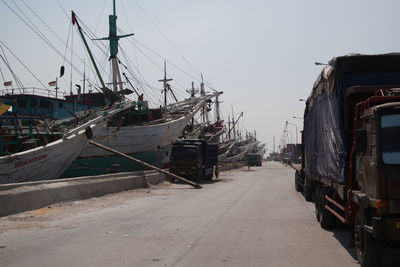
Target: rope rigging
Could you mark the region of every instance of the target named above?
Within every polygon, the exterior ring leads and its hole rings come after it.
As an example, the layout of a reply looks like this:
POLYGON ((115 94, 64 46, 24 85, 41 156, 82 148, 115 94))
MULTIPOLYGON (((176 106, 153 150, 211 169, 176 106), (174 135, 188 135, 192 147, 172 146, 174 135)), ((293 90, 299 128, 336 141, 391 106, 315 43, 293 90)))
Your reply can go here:
POLYGON ((72 72, 73 68, 72 69, 73 61, 73 51, 72 53, 73 49, 73 32, 72 30, 71 37, 71 56, 70 63, 71 61, 70 77, 70 93, 72 96, 72 86, 73 70, 72 72))
POLYGON ((14 79, 17 84, 17 87, 19 90, 24 87, 23 86, 19 79, 18 78, 15 73, 12 69, 10 65, 6 56, 2 47, 0 47, 2 52, 3 52, 3 55, 0 55, 0 57, 3 61, 6 66, 10 72, 14 79))
POLYGON ((147 13, 144 9, 138 2, 137 0, 134 1, 139 8, 148 19, 151 23, 163 37, 171 46, 184 61, 191 67, 194 72, 199 73, 201 73, 197 70, 193 67, 193 66, 183 55, 174 45, 168 38, 155 23, 147 13))
MULTIPOLYGON (((158 53, 135 38, 133 38, 133 41, 134 39, 135 43, 132 41, 132 39, 128 39, 128 43, 129 41, 135 48, 136 49, 144 55, 147 55, 143 50, 138 48, 136 44, 134 44, 136 43, 150 52, 156 56, 163 61, 166 61, 167 63, 175 68, 195 81, 199 82, 200 84, 201 80, 200 79, 189 73, 178 66, 171 61, 162 56, 158 53)), ((158 63, 152 62, 161 70, 162 70, 162 65, 161 67, 158 63)), ((125 32, 123 30, 119 29, 119 31, 121 34, 125 34, 125 32)), ((206 87, 210 87, 208 88, 213 89, 211 85, 210 85, 206 87)))
MULTIPOLYGON (((72 23, 68 24, 70 25, 69 27, 68 34, 67 38, 65 51, 62 65, 63 67, 65 64, 66 56, 68 49, 68 44, 71 31, 72 25, 72 23)), ((61 74, 60 76, 62 76, 61 74)))
MULTIPOLYGON (((131 61, 127 56, 124 50, 120 47, 121 54, 124 56, 128 66, 124 65, 125 64, 120 63, 127 71, 133 78, 132 78, 135 82, 136 83, 136 87, 139 87, 143 93, 147 93, 149 94, 145 96, 150 100, 152 100, 152 104, 157 104, 157 99, 153 93, 154 89, 147 83, 145 79, 140 73, 138 69, 137 70, 138 75, 135 75, 131 66, 131 61), (145 90, 144 85, 145 85, 152 91, 149 91, 145 90), (140 77, 144 82, 140 81, 139 78, 140 77), (150 97, 152 99, 149 99, 149 95, 150 97)), ((132 63, 132 65, 136 66, 132 63)))
MULTIPOLYGON (((26 70, 40 83, 41 83, 43 87, 46 87, 34 73, 18 58, 4 43, 4 42, 0 40, 0 42, 2 46, 0 46, 3 52, 4 56, 5 54, 2 47, 5 47, 9 52, 9 53, 13 55, 26 70)), ((20 81, 19 83, 22 90, 24 87, 20 81)), ((11 69, 10 65, 8 68, 11 70, 11 69)), ((17 83, 17 80, 16 81, 17 83)))
POLYGON ((3 81, 4 84, 6 81, 2 70, 0 67, 0 73, 2 77, 3 81))
MULTIPOLYGON (((129 38, 128 41, 129 42, 135 47, 136 51, 137 50, 151 62, 160 70, 163 71, 163 68, 153 59, 141 49, 136 46, 135 45, 129 38)), ((178 96, 179 96, 182 98, 184 98, 186 94, 186 92, 185 88, 182 84, 175 80, 174 79, 174 83, 175 83, 182 88, 182 92, 177 92, 178 96)), ((156 55, 162 59, 164 58, 157 53, 150 49, 146 47, 149 51, 151 51, 156 55)), ((132 63, 130 59, 127 57, 126 57, 129 62, 131 62, 132 66, 133 64, 137 70, 138 73, 140 73, 138 67, 136 67, 134 63, 132 63)), ((176 68, 178 69, 192 77, 191 75, 177 67, 176 68)), ((154 87, 150 86, 147 82, 144 83, 151 89, 154 87)), ((121 30, 118 31, 123 34, 125 33, 121 30)), ((166 60, 165 60, 167 62, 171 62, 166 60)), ((177 65, 173 64, 171 64, 175 66, 177 65)), ((135 40, 138 42, 140 41, 135 40)), ((121 46, 120 49, 122 50, 121 46)))
MULTIPOLYGON (((20 9, 18 5, 13 1, 14 4, 22 14, 23 15, 21 15, 8 4, 4 1, 6 0, 1 0, 3 3, 5 5, 31 30, 44 42, 57 54, 62 58, 64 58, 64 57, 63 53, 56 48, 45 36, 38 28, 30 19, 28 19, 25 13, 20 9), (31 25, 26 21, 28 21, 33 25, 31 25), (23 16, 27 18, 26 19, 23 18, 23 16)), ((70 65, 72 65, 73 69, 81 75, 82 75, 82 73, 79 68, 74 65, 68 60, 66 58, 66 62, 70 65)), ((41 82, 40 82, 43 87, 44 85, 44 88, 48 88, 41 82)), ((83 62, 82 58, 80 60, 83 62)))
MULTIPOLYGON (((71 67, 70 82, 70 92, 72 92, 72 71, 73 69, 81 75, 83 74, 77 67, 73 65, 72 60, 74 56, 80 60, 84 65, 84 61, 73 51, 73 32, 71 33, 71 29, 72 23, 70 24, 68 33, 67 42, 64 42, 60 36, 53 30, 49 26, 24 0, 21 0, 25 5, 35 16, 61 43, 65 44, 65 51, 62 57, 59 52, 50 42, 45 36, 31 20, 27 16, 15 2, 13 2, 18 9, 24 16, 33 26, 37 31, 37 32, 34 31, 42 40, 45 39, 47 40, 47 44, 58 54, 61 56, 63 60, 62 68, 64 68, 65 62, 67 61, 71 67), (66 55, 68 50, 71 52, 71 61, 66 60, 66 55), (68 46, 70 34, 71 34, 71 46, 68 46)), ((62 7, 58 0, 57 1, 64 13, 66 13, 62 7)), ((60 77, 62 77, 64 70, 60 71, 60 77)), ((68 18, 69 22, 71 20, 68 18)))
MULTIPOLYGON (((62 59, 62 67, 66 64, 70 64, 70 80, 69 87, 72 94, 73 74, 75 70, 82 78, 83 74, 81 67, 84 63, 84 58, 89 56, 85 49, 85 56, 79 56, 74 51, 74 47, 73 28, 71 31, 71 23, 69 28, 66 42, 33 10, 25 0, 20 0, 25 7, 36 17, 55 38, 63 44, 63 49, 58 49, 50 40, 54 39, 47 37, 44 32, 40 30, 38 26, 16 2, 16 0, 10 0, 15 7, 10 6, 5 0, 1 0, 21 21, 62 59), (67 52, 70 52, 70 58, 67 58, 67 52)), ((161 102, 162 90, 150 85, 143 76, 138 65, 138 57, 135 56, 136 63, 128 57, 126 52, 119 46, 123 58, 126 65, 119 63, 126 71, 130 75, 129 79, 134 82, 134 86, 142 92, 146 92, 146 96, 150 103, 157 106, 161 102)), ((142 55, 161 71, 164 71, 153 55, 160 59, 164 60, 176 69, 194 80, 200 82, 196 77, 165 58, 135 38, 127 38, 128 42, 133 45, 135 55, 139 52, 142 55)), ((95 58, 96 62, 100 62, 101 73, 111 75, 108 66, 108 43, 94 41, 97 37, 84 22, 77 18, 82 28, 83 34, 88 37, 96 51, 95 58), (101 61, 97 60, 101 54, 101 61)), ((174 49, 185 62, 197 73, 199 73, 193 66, 178 50, 144 10, 136 0, 134 1, 153 25, 174 49)), ((89 70, 93 75, 92 81, 88 81, 89 86, 100 92, 101 90, 93 84, 98 84, 99 79, 95 73, 94 67, 89 63, 89 70)), ((184 86, 175 79, 173 83, 177 85, 178 89, 174 91, 176 96, 184 99, 187 94, 184 86)), ((44 88, 49 87, 44 84, 13 54, 13 55, 36 79, 44 88)), ((66 16, 69 22, 72 20, 61 4, 59 0, 57 0, 58 5, 66 16)), ((207 82, 206 82, 209 89, 216 90, 207 82)), ((22 84, 19 81, 19 87, 24 88, 22 84)), ((104 0, 102 9, 104 9, 105 1, 104 0)), ((122 30, 118 29, 119 32, 124 33, 122 30)), ((64 77, 61 81, 66 82, 64 77)), ((123 10, 126 17, 125 8, 123 10)), ((6 46, 5 47, 12 53, 6 46)))

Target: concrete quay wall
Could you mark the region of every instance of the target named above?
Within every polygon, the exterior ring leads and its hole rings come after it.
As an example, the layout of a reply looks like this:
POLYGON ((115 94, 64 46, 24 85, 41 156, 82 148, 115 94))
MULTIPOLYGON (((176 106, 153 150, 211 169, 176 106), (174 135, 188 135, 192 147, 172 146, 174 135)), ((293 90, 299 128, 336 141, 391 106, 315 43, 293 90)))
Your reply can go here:
POLYGON ((22 183, 14 184, 0 185, 0 216, 4 216, 17 213, 41 208, 54 203, 76 199, 85 199, 93 197, 98 197, 107 194, 139 188, 143 188, 150 184, 156 184, 165 181, 165 175, 155 171, 140 171, 138 172, 133 172, 74 178, 22 183))

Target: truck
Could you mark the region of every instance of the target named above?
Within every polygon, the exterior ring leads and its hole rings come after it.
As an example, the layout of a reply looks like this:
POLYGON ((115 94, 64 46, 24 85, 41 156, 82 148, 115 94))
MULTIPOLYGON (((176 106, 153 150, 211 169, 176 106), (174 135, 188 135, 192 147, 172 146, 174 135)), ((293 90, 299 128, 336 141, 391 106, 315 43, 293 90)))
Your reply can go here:
POLYGON ((262 166, 262 154, 260 153, 248 153, 247 156, 247 162, 248 166, 262 166))
POLYGON ((295 171, 295 189, 303 194, 307 201, 314 201, 317 220, 324 229, 332 228, 339 222, 350 226, 350 235, 358 260, 362 267, 380 266, 384 246, 400 246, 400 54, 393 54, 368 55, 354 54, 333 58, 324 68, 314 84, 312 91, 306 102, 302 138, 301 167, 295 171))
POLYGON ((182 139, 174 142, 172 146, 170 158, 170 172, 175 174, 198 182, 211 181, 215 173, 218 178, 218 143, 211 143, 203 139, 182 139))

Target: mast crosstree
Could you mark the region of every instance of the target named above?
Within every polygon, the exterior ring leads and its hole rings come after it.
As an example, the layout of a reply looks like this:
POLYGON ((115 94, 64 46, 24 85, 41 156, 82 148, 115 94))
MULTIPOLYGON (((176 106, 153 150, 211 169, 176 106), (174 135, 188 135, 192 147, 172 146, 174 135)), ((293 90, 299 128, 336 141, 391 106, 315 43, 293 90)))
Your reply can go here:
MULTIPOLYGON (((168 82, 174 80, 172 79, 167 79, 166 74, 166 61, 164 61, 164 78, 160 80, 157 81, 162 82, 163 82, 164 99, 164 106, 168 105, 167 104, 167 91, 170 90, 172 94, 172 90, 171 90, 169 85, 168 82)), ((174 97, 176 100, 175 94, 174 97)))
POLYGON ((109 15, 109 36, 107 37, 102 38, 93 40, 109 40, 110 46, 110 58, 112 65, 113 75, 113 91, 117 93, 117 87, 118 85, 121 92, 123 90, 122 85, 122 81, 120 71, 118 65, 118 60, 117 56, 118 52, 118 45, 119 39, 126 37, 132 36, 134 35, 133 33, 124 35, 117 35, 117 24, 116 7, 115 0, 113 0, 113 15, 109 15))

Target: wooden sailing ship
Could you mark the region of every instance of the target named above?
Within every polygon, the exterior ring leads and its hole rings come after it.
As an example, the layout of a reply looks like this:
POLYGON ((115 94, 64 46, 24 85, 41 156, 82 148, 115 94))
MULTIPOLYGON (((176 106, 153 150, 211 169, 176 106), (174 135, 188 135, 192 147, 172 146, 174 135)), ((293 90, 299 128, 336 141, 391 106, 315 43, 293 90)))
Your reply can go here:
MULTIPOLYGON (((187 99, 178 103, 166 105, 166 94, 169 87, 168 82, 172 79, 167 79, 165 70, 164 75, 164 79, 160 80, 164 86, 164 106, 156 109, 152 109, 143 104, 142 99, 138 99, 134 106, 127 112, 123 120, 117 122, 111 123, 106 127, 96 136, 95 141, 101 144, 147 162, 154 165, 156 159, 155 155, 155 151, 158 146, 163 150, 163 163, 168 165, 170 149, 172 142, 181 135, 188 123, 196 113, 200 111, 215 94, 209 95, 205 94, 199 97, 187 99)), ((141 167, 117 155, 113 155, 100 149, 93 147, 86 147, 79 157, 75 160, 71 166, 63 175, 63 177, 71 177, 81 175, 92 175, 106 173, 112 171, 130 171, 135 170, 141 167)), ((112 67, 112 82, 113 90, 107 89, 99 72, 88 46, 76 15, 72 11, 72 20, 78 29, 86 47, 103 88, 106 95, 115 95, 116 100, 118 97, 118 91, 123 91, 121 77, 118 62, 118 39, 130 36, 131 34, 120 36, 117 35, 115 8, 115 0, 114 1, 114 14, 109 16, 110 24, 109 36, 100 40, 109 40, 110 44, 110 59, 112 67)))
POLYGON ((46 125, 44 132, 32 119, 32 124, 25 127, 18 125, 18 120, 14 120, 16 124, 14 128, 4 127, 0 127, 0 184, 55 179, 59 177, 77 157, 87 145, 90 138, 94 137, 106 124, 110 117, 122 111, 130 106, 130 104, 123 105, 121 104, 117 107, 113 107, 102 111, 101 114, 93 114, 93 118, 70 130, 64 128, 60 131, 56 131, 46 125))

